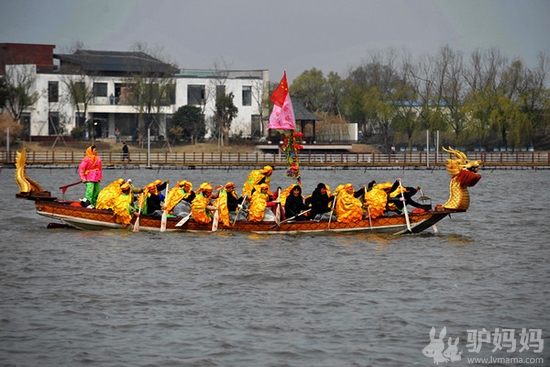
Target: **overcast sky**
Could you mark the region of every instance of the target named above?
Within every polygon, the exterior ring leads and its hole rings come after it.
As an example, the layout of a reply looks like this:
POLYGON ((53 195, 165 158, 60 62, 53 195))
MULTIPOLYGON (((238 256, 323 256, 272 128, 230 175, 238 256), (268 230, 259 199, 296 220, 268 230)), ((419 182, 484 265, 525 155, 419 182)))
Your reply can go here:
POLYGON ((285 69, 290 82, 304 71, 314 68, 320 69, 326 74, 332 70, 345 77, 350 67, 357 67, 373 53, 395 49, 398 53, 407 52, 415 58, 424 55, 435 55, 443 44, 468 55, 475 49, 498 48, 504 56, 511 58, 519 57, 531 67, 536 66, 536 57, 541 51, 550 56, 550 0, 343 0, 50 0, 0 0, 0 42, 53 44, 57 53, 67 52, 74 43, 81 42, 87 49, 127 51, 139 41, 181 68, 209 69, 217 65, 233 69, 269 69, 271 81, 278 81, 285 69))

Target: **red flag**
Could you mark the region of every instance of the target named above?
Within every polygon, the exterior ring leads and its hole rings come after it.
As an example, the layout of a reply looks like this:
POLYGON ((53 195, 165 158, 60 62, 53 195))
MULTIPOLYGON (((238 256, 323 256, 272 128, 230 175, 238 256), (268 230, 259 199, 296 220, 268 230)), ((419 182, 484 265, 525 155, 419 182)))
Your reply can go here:
POLYGON ((284 71, 284 74, 279 84, 273 92, 270 98, 271 102, 280 107, 282 107, 283 104, 288 94, 288 84, 286 75, 286 71, 284 71))

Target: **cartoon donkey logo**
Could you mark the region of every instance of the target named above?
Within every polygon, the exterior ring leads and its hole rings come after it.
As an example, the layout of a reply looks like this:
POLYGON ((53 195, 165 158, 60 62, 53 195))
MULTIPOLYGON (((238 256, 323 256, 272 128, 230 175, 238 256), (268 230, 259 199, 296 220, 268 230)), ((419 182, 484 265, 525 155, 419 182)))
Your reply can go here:
POLYGON ((446 327, 443 327, 439 335, 439 339, 435 339, 435 331, 436 333, 435 327, 432 327, 429 334, 431 342, 421 351, 425 356, 433 358, 435 364, 439 364, 441 362, 448 362, 449 359, 444 356, 443 352, 445 348, 445 344, 443 340, 446 334, 446 327))
POLYGON ((443 356, 449 358, 451 362, 460 361, 461 357, 462 351, 458 352, 458 347, 459 337, 456 338, 454 344, 451 344, 452 339, 450 336, 448 340, 448 345, 447 349, 443 352, 443 356))

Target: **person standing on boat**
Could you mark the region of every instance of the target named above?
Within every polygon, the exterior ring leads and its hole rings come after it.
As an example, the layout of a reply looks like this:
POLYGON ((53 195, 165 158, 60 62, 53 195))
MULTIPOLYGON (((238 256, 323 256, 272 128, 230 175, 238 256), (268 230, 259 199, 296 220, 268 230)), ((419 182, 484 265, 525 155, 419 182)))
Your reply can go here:
POLYGON ((98 155, 96 146, 92 145, 86 149, 86 155, 82 160, 79 166, 78 171, 81 180, 86 186, 85 200, 81 205, 88 207, 95 207, 100 190, 100 184, 102 177, 102 168, 101 159, 98 155))
POLYGON ((258 190, 260 185, 266 184, 268 188, 268 195, 273 195, 270 191, 270 181, 273 170, 272 166, 268 165, 259 170, 253 170, 249 175, 247 179, 244 184, 242 194, 251 197, 254 192, 258 190))
POLYGON ((333 197, 329 196, 326 185, 323 183, 319 183, 308 200, 311 206, 310 218, 316 220, 321 220, 328 219, 329 214, 324 215, 325 213, 329 213, 331 210, 330 205, 333 201, 333 197))
POLYGON ((182 180, 178 182, 177 186, 171 189, 167 195, 165 202, 166 209, 168 214, 173 215, 179 217, 183 217, 187 215, 190 211, 192 202, 196 196, 195 192, 192 189, 192 183, 186 180, 182 180))
POLYGON ((348 223, 360 220, 363 216, 363 210, 361 201, 355 197, 354 189, 352 184, 348 182, 344 187, 339 193, 336 203, 336 213, 338 222, 348 223))
POLYGON ((210 205, 210 202, 212 198, 212 186, 207 182, 203 182, 200 186, 196 193, 196 196, 191 205, 191 215, 196 222, 205 224, 212 223, 212 216, 211 211, 217 209, 217 208, 210 205))
POLYGON ((307 220, 310 219, 303 215, 298 215, 303 211, 307 210, 308 208, 306 204, 302 195, 302 190, 300 185, 295 185, 292 189, 291 193, 286 199, 285 206, 284 206, 286 218, 290 218, 295 217, 296 220, 307 220))

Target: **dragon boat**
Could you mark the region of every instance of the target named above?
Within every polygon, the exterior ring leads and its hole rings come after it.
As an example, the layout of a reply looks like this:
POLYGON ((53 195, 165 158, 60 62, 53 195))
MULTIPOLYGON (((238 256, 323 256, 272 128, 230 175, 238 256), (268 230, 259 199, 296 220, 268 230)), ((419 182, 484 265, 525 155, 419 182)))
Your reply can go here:
MULTIPOLYGON (((470 200, 468 188, 475 185, 481 178, 478 170, 483 161, 469 160, 465 154, 457 150, 442 148, 456 158, 447 159, 447 171, 451 175, 450 188, 450 196, 446 203, 433 208, 430 202, 423 210, 395 215, 386 215, 375 218, 367 218, 353 222, 345 223, 334 220, 328 221, 302 220, 298 221, 284 220, 279 222, 271 221, 255 222, 238 220, 228 228, 221 226, 216 231, 246 232, 264 234, 285 234, 333 232, 337 233, 352 232, 370 232, 400 234, 419 233, 431 227, 452 213, 464 212, 469 208, 470 200)), ((120 229, 133 228, 138 217, 133 217, 131 224, 125 225, 118 223, 111 210, 90 209, 82 207, 79 202, 55 198, 48 191, 44 191, 38 183, 29 178, 25 172, 26 159, 25 150, 17 154, 15 179, 20 189, 16 197, 35 201, 36 212, 42 216, 57 220, 59 223, 51 223, 48 227, 70 227, 83 230, 120 229)), ((182 218, 173 217, 167 218, 165 232, 213 232, 213 225, 197 223, 191 217, 181 226, 182 218)), ((161 217, 141 215, 139 219, 139 229, 147 231, 159 231, 161 227, 161 217)), ((65 192, 68 185, 60 188, 65 192)))

